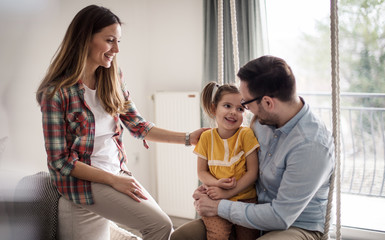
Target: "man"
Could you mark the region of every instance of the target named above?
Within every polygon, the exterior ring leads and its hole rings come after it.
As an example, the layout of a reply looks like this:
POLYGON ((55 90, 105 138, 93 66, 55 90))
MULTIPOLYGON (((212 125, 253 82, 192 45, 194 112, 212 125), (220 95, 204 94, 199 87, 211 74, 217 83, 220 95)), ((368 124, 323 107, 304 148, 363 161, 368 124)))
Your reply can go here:
MULTIPOLYGON (((291 69, 283 59, 271 56, 264 56, 249 62, 239 70, 238 75, 241 81, 240 86, 240 91, 244 100, 241 104, 253 113, 256 121, 251 125, 260 143, 259 155, 259 177, 256 183, 256 187, 258 195, 258 204, 254 204, 221 200, 212 200, 206 195, 204 186, 200 186, 194 193, 196 211, 202 216, 219 216, 226 219, 235 224, 261 230, 265 234, 258 239, 263 240, 290 239, 321 239, 324 227, 330 177, 334 168, 334 146, 332 136, 321 121, 312 113, 308 105, 302 98, 297 96, 295 78, 291 69)), ((205 239, 205 229, 203 223, 199 219, 186 224, 175 231, 170 239, 205 239)))

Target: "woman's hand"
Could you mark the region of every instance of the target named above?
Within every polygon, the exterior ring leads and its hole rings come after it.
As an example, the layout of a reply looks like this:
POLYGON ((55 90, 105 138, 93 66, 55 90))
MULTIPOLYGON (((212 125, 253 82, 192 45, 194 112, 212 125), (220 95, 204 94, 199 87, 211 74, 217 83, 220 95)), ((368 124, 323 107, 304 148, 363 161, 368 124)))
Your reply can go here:
POLYGON ((203 132, 210 129, 211 128, 202 128, 195 130, 196 131, 190 133, 190 142, 192 145, 196 145, 198 142, 200 137, 203 132))
POLYGON ((147 200, 147 197, 143 193, 140 185, 136 181, 133 177, 126 175, 116 175, 94 167, 79 161, 77 161, 75 167, 71 172, 71 176, 92 182, 102 183, 110 186, 116 190, 125 194, 129 196, 136 201, 140 203, 140 198, 147 200))
POLYGON ((147 200, 147 197, 143 194, 141 186, 138 184, 134 178, 127 175, 123 175, 125 176, 114 176, 116 177, 112 183, 111 185, 114 189, 127 195, 133 199, 138 202, 140 202, 140 198, 146 200, 147 200))

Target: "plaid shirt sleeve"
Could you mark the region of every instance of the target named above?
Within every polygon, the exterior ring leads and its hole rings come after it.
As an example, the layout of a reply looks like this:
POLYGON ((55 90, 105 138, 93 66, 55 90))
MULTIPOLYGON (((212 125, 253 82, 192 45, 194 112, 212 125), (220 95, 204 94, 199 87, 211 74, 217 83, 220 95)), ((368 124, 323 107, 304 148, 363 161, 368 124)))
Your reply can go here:
POLYGON ((51 99, 44 98, 41 103, 42 119, 44 136, 45 142, 45 146, 47 154, 48 162, 48 167, 55 171, 59 171, 63 175, 69 175, 71 171, 74 167, 74 160, 78 158, 77 156, 69 156, 69 152, 67 148, 66 133, 66 126, 63 107, 62 99, 60 96, 60 91, 57 91, 53 98, 51 99))
MULTIPOLYGON (((123 75, 121 71, 119 71, 122 91, 125 99, 129 103, 128 108, 128 109, 125 114, 120 114, 120 118, 122 122, 125 126, 130 132, 131 135, 137 138, 142 139, 146 136, 149 131, 154 125, 154 124, 145 120, 140 114, 136 108, 134 102, 130 99, 130 95, 123 80, 123 75)), ((146 146, 146 143, 143 144, 146 146)))
POLYGON ((124 114, 120 114, 120 118, 122 122, 129 131, 132 136, 139 139, 143 139, 154 125, 154 124, 145 120, 140 114, 137 110, 134 103, 130 100, 129 99, 129 104, 128 111, 124 114))

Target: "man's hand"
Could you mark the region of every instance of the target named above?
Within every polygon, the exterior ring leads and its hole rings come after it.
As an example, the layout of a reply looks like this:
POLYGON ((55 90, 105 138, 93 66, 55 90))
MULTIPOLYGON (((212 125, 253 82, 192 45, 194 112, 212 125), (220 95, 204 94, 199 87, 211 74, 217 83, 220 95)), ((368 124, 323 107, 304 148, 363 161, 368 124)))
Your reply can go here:
POLYGON ((194 200, 195 198, 194 205, 196 209, 196 210, 200 216, 207 216, 205 217, 213 216, 217 216, 219 201, 220 200, 214 200, 210 199, 208 195, 206 193, 206 187, 202 185, 196 189, 193 195, 194 200))
POLYGON ((194 191, 193 196, 194 199, 197 200, 203 195, 207 194, 207 185, 206 187, 203 183, 203 185, 201 185, 194 191))

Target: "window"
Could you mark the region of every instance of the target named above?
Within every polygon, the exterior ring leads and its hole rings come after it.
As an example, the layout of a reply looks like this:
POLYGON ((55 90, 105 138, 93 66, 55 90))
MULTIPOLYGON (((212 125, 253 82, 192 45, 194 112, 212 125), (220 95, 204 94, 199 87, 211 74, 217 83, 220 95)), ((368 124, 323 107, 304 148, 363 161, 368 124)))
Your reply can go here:
MULTIPOLYGON (((341 223, 343 227, 342 235, 343 239, 383 239, 385 235, 385 124, 385 20, 382 14, 385 10, 385 1, 355 0, 357 1, 341 0, 339 4, 340 77, 341 97, 341 199, 341 223)), ((298 91, 328 126, 332 130, 331 115, 331 94, 330 31, 330 2, 319 0, 312 1, 300 0, 287 1, 283 0, 266 0, 267 29, 269 42, 269 54, 281 57, 286 60, 293 70, 297 79, 298 91)))

